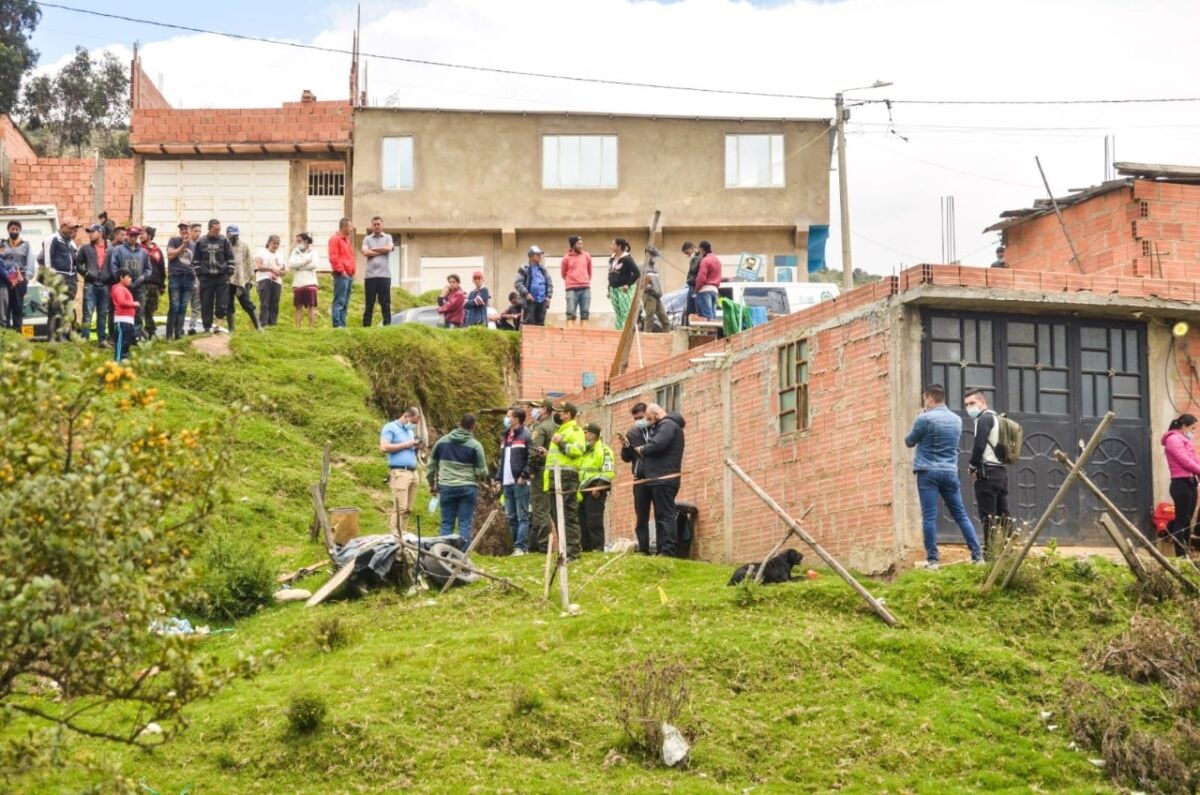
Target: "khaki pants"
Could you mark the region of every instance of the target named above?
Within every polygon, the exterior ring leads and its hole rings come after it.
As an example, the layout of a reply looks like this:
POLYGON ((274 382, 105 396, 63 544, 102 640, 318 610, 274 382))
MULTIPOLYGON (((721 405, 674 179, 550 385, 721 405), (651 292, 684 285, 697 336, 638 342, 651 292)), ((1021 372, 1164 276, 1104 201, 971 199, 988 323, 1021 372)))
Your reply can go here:
POLYGON ((406 532, 408 519, 412 511, 417 492, 418 482, 418 476, 416 470, 398 469, 390 469, 389 474, 389 486, 393 496, 394 509, 393 532, 399 538, 406 532))

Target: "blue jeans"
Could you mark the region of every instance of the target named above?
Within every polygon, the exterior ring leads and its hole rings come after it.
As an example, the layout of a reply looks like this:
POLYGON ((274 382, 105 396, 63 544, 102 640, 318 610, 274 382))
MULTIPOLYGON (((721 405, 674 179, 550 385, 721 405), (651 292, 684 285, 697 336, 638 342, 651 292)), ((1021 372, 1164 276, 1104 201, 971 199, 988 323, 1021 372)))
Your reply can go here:
POLYGON ((519 549, 528 552, 528 539, 530 508, 530 485, 528 483, 521 485, 515 484, 503 486, 503 492, 506 516, 513 539, 514 550, 519 549))
POLYGON ((170 275, 168 283, 168 306, 167 339, 176 339, 183 337, 184 323, 191 301, 195 281, 195 277, 191 275, 170 275))
POLYGON ((570 288, 565 291, 566 301, 566 315, 568 319, 573 319, 577 313, 580 320, 588 320, 590 315, 590 306, 591 292, 590 288, 570 288))
POLYGON ((695 294, 695 301, 697 312, 703 317, 709 320, 716 320, 716 301, 719 293, 709 292, 699 292, 695 294))
POLYGON ((476 485, 458 486, 439 486, 439 501, 441 517, 440 535, 454 535, 456 519, 458 526, 458 534, 466 544, 470 542, 472 531, 472 523, 477 501, 478 489, 476 485))
POLYGON ((109 289, 106 285, 94 284, 86 284, 83 296, 83 316, 82 321, 84 334, 90 333, 93 311, 95 315, 95 339, 102 344, 107 339, 109 305, 110 301, 109 289))
POLYGON ((938 562, 937 534, 938 504, 939 497, 945 503, 951 516, 958 525, 971 553, 972 560, 980 559, 982 554, 976 532, 970 520, 962 500, 961 485, 957 472, 943 471, 922 471, 917 473, 917 483, 922 516, 923 539, 928 562, 938 562))
POLYGON ((353 283, 353 277, 334 274, 333 279, 333 296, 331 308, 331 316, 333 328, 346 327, 347 310, 353 283))

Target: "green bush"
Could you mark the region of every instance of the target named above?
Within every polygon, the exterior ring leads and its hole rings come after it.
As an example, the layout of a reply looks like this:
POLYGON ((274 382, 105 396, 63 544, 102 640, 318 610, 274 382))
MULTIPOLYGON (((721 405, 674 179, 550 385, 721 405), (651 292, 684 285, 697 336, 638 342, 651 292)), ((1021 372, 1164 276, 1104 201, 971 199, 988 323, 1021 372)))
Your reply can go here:
POLYGON ((200 560, 199 594, 193 608, 210 619, 228 620, 250 615, 271 601, 275 585, 275 576, 268 555, 257 543, 228 534, 215 534, 205 548, 200 560))
POLYGON ((293 699, 287 709, 286 714, 290 731, 294 734, 301 735, 311 734, 320 729, 324 721, 328 710, 325 702, 319 696, 300 696, 293 699))

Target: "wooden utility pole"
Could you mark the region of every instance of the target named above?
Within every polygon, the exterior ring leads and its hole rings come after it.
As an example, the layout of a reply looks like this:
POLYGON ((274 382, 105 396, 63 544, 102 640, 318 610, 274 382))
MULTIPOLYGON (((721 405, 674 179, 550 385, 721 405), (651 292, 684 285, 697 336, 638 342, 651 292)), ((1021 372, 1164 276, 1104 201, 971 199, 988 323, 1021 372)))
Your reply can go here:
POLYGON ((610 380, 618 376, 625 371, 634 335, 636 331, 638 313, 640 313, 646 272, 654 261, 657 251, 653 244, 661 216, 661 212, 656 209, 650 230, 647 248, 647 256, 642 268, 642 272, 636 283, 630 305, 630 309, 623 327, 618 347, 609 375, 610 380))
POLYGON ((1039 158, 1035 155, 1035 160, 1044 185, 1047 191, 1049 198, 1058 220, 1063 234, 1072 252, 1072 262, 1082 271, 1081 263, 1075 246, 1067 230, 1063 216, 1059 206, 1050 188, 1039 158))
POLYGON ((839 200, 840 206, 839 223, 842 247, 843 291, 848 292, 854 288, 852 266, 850 228, 845 146, 845 111, 843 95, 840 91, 835 96, 836 134, 839 186, 839 200))

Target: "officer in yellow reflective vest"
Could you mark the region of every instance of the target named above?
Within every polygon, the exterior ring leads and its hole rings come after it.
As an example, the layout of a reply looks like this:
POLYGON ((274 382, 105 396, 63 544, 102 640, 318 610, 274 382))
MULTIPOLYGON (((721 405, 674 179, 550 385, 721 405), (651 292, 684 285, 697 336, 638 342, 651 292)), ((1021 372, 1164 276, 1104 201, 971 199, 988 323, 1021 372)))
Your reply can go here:
POLYGON ((601 439, 601 427, 595 423, 589 423, 585 429, 586 448, 579 468, 580 491, 578 495, 579 520, 582 532, 582 547, 584 551, 603 551, 605 541, 604 510, 607 497, 615 474, 613 452, 601 439))
MULTIPOLYGON (((569 402, 555 407, 554 421, 558 424, 547 450, 545 469, 543 476, 543 488, 552 494, 555 487, 554 471, 556 466, 561 467, 561 485, 564 501, 564 526, 568 559, 576 560, 581 553, 581 534, 577 506, 572 497, 579 489, 579 467, 585 451, 586 442, 584 433, 576 421, 577 408, 569 402)), ((552 505, 552 517, 557 524, 557 500, 552 505)))

